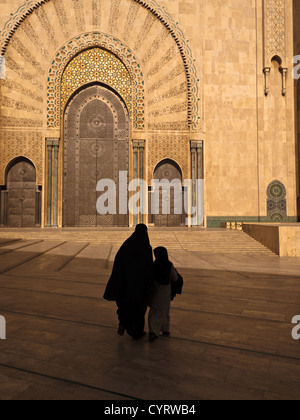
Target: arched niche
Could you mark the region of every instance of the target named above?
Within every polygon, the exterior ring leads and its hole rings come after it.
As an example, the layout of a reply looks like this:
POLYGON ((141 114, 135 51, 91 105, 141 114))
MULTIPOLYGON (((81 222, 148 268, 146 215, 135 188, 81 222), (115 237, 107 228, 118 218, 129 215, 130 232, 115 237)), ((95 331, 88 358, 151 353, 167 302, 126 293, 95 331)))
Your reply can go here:
POLYGON ((41 190, 36 183, 36 169, 34 165, 29 159, 20 156, 14 159, 7 165, 5 173, 5 184, 1 189, 1 225, 7 227, 15 227, 19 228, 38 227, 41 225, 41 190))
MULTIPOLYGON (((159 227, 179 227, 185 223, 184 202, 183 203, 184 197, 182 185, 182 171, 178 163, 171 159, 164 159, 156 165, 153 175, 153 179, 161 182, 168 181, 170 184, 174 182, 174 187, 170 188, 167 194, 160 188, 156 195, 154 190, 150 192, 159 200, 159 209, 158 214, 151 214, 151 218, 150 222, 159 227), (176 209, 181 207, 181 214, 178 214, 176 209), (168 214, 165 214, 165 208, 169 208, 168 214), (176 187, 176 183, 178 183, 178 187, 176 187)), ((152 209, 153 211, 153 204, 152 209)))

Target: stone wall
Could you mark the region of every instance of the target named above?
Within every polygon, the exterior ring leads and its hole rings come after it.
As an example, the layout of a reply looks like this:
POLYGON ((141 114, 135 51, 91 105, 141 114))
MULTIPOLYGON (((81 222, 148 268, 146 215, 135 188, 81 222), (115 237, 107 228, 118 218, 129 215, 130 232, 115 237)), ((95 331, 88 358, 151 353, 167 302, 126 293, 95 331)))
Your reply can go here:
POLYGON ((224 219, 259 220, 267 218, 267 187, 273 180, 279 180, 287 189, 287 217, 294 221, 296 216, 296 188, 294 90, 291 76, 293 49, 293 29, 292 0, 269 1, 263 0, 225 1, 187 0, 107 0, 103 1, 91 0, 49 0, 34 8, 35 1, 0 1, 2 36, 9 34, 9 40, 5 46, 6 80, 1 80, 0 103, 1 108, 0 131, 0 185, 4 182, 5 167, 14 156, 24 155, 36 164, 39 184, 44 184, 45 164, 45 137, 61 137, 60 127, 47 124, 47 112, 50 108, 47 86, 50 68, 59 66, 69 52, 70 42, 80 35, 96 32, 107 34, 121 42, 134 56, 144 78, 144 127, 132 126, 132 139, 146 139, 146 171, 149 181, 152 177, 154 169, 161 159, 174 159, 182 169, 184 178, 191 178, 190 151, 190 140, 204 140, 205 212, 211 226, 218 226, 224 219), (282 91, 282 67, 287 71, 285 96, 282 91), (280 56, 281 62, 271 60, 276 55, 280 56), (30 4, 33 10, 24 18, 30 4), (16 30, 10 35, 9 29, 15 26, 16 30))
POLYGON ((271 224, 273 223, 266 224, 260 223, 262 224, 244 224, 243 229, 247 234, 274 252, 281 257, 300 257, 300 226, 297 224, 271 224))

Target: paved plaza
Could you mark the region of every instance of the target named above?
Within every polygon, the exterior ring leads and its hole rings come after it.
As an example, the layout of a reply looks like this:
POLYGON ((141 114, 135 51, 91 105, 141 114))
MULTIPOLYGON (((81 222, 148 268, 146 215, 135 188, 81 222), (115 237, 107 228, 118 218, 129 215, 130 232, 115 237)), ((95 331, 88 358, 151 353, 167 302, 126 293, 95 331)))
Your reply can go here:
POLYGON ((292 318, 300 313, 300 258, 280 258, 242 232, 219 230, 149 230, 152 246, 164 245, 168 247, 171 259, 184 278, 184 293, 174 301, 171 313, 172 325, 170 338, 161 338, 150 344, 147 336, 138 342, 128 336, 118 337, 115 304, 103 300, 102 296, 119 246, 131 233, 130 229, 95 230, 85 231, 73 229, 52 231, 46 230, 0 230, 0 314, 6 318, 6 340, 0 340, 0 399, 97 399, 104 400, 127 399, 183 400, 222 399, 300 399, 300 342, 292 339, 292 318))

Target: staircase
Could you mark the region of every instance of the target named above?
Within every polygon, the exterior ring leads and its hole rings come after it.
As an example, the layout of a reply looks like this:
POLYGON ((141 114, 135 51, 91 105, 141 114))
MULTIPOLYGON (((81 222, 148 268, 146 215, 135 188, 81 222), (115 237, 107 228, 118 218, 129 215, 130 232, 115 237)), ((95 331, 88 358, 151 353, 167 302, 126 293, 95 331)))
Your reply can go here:
POLYGON ((258 254, 272 256, 276 256, 276 254, 254 239, 241 231, 223 230, 205 230, 195 235, 195 233, 190 236, 187 232, 185 235, 178 235, 182 248, 188 251, 192 251, 204 253, 233 254, 258 254))
MULTIPOLYGON (((223 229, 203 229, 199 230, 187 229, 153 229, 149 228, 149 234, 152 247, 164 246, 171 250, 184 250, 192 252, 223 254, 247 254, 277 256, 273 252, 243 232, 223 229)), ((0 242, 19 239, 26 240, 60 241, 65 242, 83 242, 93 244, 120 246, 131 234, 134 230, 129 228, 95 229, 84 229, 70 228, 68 229, 0 229, 0 242)))

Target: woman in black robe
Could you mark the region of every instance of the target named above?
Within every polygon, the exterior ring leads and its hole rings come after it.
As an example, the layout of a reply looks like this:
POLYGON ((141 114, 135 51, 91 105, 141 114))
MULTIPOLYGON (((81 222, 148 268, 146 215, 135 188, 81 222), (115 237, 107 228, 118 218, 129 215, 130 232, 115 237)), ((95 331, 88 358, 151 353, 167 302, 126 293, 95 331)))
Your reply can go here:
POLYGON ((149 239, 147 226, 140 224, 136 228, 133 234, 121 247, 116 256, 111 277, 110 278, 103 298, 110 301, 116 301, 118 308, 117 313, 120 321, 118 333, 122 336, 126 330, 129 335, 136 339, 138 339, 144 336, 145 318, 147 307, 153 284, 152 274, 153 258, 152 250, 149 239))

